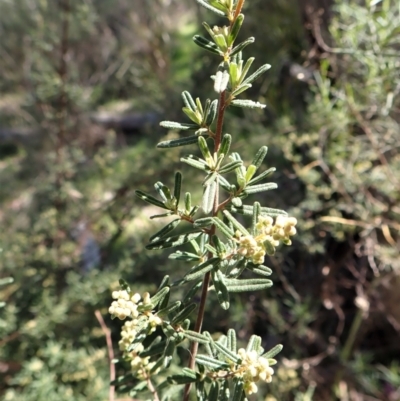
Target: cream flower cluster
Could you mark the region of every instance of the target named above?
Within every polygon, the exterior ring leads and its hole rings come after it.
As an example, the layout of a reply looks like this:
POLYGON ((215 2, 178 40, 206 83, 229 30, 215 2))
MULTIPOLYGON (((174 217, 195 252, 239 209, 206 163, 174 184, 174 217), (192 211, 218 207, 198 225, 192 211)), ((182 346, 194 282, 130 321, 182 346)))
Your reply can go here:
MULTIPOLYGON (((142 357, 138 354, 144 350, 144 346, 142 344, 138 344, 134 351, 126 351, 127 346, 130 346, 124 341, 119 341, 120 349, 125 349, 124 355, 125 359, 129 360, 130 362, 132 373, 134 373, 137 378, 144 380, 149 376, 150 371, 153 367, 156 362, 150 362, 150 356, 142 357)), ((122 334, 124 333, 124 329, 121 333, 122 334)), ((130 335, 129 335, 124 338, 126 338, 130 335)))
POLYGON ((243 378, 244 382, 244 390, 247 395, 250 395, 257 392, 258 388, 256 384, 259 381, 263 381, 267 383, 271 383, 274 371, 269 365, 268 359, 258 355, 258 354, 255 350, 247 352, 245 349, 242 348, 238 350, 238 354, 242 360, 241 365, 238 366, 237 372, 235 375, 243 378))
POLYGON ((121 290, 119 291, 112 291, 112 298, 116 300, 112 302, 112 303, 109 309, 109 313, 115 316, 121 320, 123 320, 128 317, 135 318, 139 316, 139 313, 137 309, 141 298, 140 294, 136 293, 132 295, 125 290, 121 290))
POLYGON ((273 254, 280 241, 287 245, 291 244, 290 237, 296 234, 296 228, 297 220, 293 217, 278 216, 275 221, 275 225, 272 218, 268 216, 260 216, 255 228, 256 228, 256 235, 243 235, 239 232, 235 233, 238 239, 239 247, 237 251, 240 255, 251 259, 253 263, 257 265, 263 263, 266 254, 273 254))
POLYGON ((108 312, 122 320, 128 317, 132 319, 126 321, 122 327, 121 332, 121 338, 118 344, 121 351, 123 351, 124 358, 130 361, 132 371, 138 378, 143 380, 147 377, 155 362, 151 362, 149 357, 142 357, 139 355, 144 349, 143 344, 137 344, 133 351, 128 351, 129 347, 135 339, 137 335, 141 330, 146 329, 149 334, 155 331, 157 326, 162 325, 162 319, 150 311, 139 312, 138 307, 141 305, 146 305, 150 303, 150 293, 143 293, 143 298, 137 293, 131 295, 125 290, 112 292, 112 297, 116 300, 112 302, 108 312))

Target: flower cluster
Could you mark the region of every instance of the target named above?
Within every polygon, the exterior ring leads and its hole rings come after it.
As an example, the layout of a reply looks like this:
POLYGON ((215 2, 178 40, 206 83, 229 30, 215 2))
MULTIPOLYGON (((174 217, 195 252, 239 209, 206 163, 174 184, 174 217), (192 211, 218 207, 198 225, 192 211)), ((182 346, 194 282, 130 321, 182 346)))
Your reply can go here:
POLYGON ((134 350, 128 350, 131 345, 140 331, 145 330, 149 334, 155 331, 157 326, 162 325, 162 319, 158 316, 154 314, 149 310, 140 311, 139 307, 151 304, 150 294, 148 292, 144 293, 142 298, 138 293, 132 294, 125 290, 121 290, 112 292, 112 297, 116 300, 112 302, 108 312, 122 320, 128 317, 132 319, 126 321, 122 327, 121 332, 121 338, 118 344, 120 349, 123 353, 125 359, 130 361, 132 370, 138 378, 145 379, 155 363, 150 363, 150 357, 141 357, 140 354, 144 349, 143 344, 137 343, 134 350))
POLYGON ((121 320, 123 320, 128 317, 135 318, 139 316, 138 308, 138 304, 141 299, 140 294, 136 293, 132 295, 125 290, 118 291, 112 291, 112 298, 117 301, 113 301, 109 309, 109 313, 115 316, 121 320))
POLYGON ((249 235, 242 235, 239 231, 236 235, 238 238, 239 247, 237 253, 243 256, 251 259, 252 263, 257 265, 263 263, 266 254, 272 255, 275 251, 275 247, 279 245, 280 241, 287 245, 291 244, 290 237, 296 234, 296 228, 297 220, 293 217, 278 216, 275 221, 275 225, 272 218, 268 216, 260 216, 255 228, 257 233, 253 236, 249 235))
MULTIPOLYGON (((129 347, 135 339, 139 329, 143 327, 144 320, 142 316, 140 319, 135 319, 131 321, 126 321, 123 326, 121 332, 121 339, 119 342, 119 347, 122 352, 125 359, 130 361, 132 371, 138 378, 143 380, 147 377, 155 362, 150 362, 150 357, 141 357, 140 354, 144 349, 143 344, 137 344, 134 350, 128 351, 129 347)), ((161 324, 161 319, 152 314, 152 321, 161 324)), ((150 323, 151 328, 150 332, 154 331, 156 326, 150 323)))
POLYGON ((272 376, 274 373, 274 371, 269 365, 268 359, 258 355, 258 354, 255 350, 247 352, 245 349, 242 348, 238 350, 238 354, 241 359, 241 364, 237 367, 237 371, 235 375, 243 378, 244 382, 244 389, 246 394, 250 395, 257 392, 258 388, 256 384, 254 384, 261 380, 269 384, 272 380, 272 376))

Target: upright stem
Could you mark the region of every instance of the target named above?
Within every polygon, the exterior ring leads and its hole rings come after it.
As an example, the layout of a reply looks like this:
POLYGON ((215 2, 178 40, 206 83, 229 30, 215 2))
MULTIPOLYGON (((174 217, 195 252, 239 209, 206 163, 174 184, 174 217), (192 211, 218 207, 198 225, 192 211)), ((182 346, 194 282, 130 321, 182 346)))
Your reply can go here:
MULTIPOLYGON (((204 314, 209 285, 211 276, 211 272, 209 272, 204 275, 198 313, 195 325, 194 331, 200 333, 201 331, 204 318, 204 314)), ((225 108, 226 108, 225 99, 225 91, 220 93, 218 106, 217 125, 214 140, 214 152, 217 152, 220 146, 221 142, 225 108)), ((191 343, 190 352, 190 358, 188 366, 191 370, 195 368, 195 361, 198 350, 198 343, 194 341, 191 343)), ((219 191, 217 189, 214 201, 213 215, 214 217, 218 213, 219 197, 219 191)), ((191 388, 191 382, 185 385, 183 401, 188 401, 191 388)), ((214 224, 210 230, 209 237, 210 235, 210 242, 217 229, 214 224)), ((213 255, 209 253, 208 257, 211 258, 213 255)))
POLYGON ((220 93, 218 107, 218 111, 217 124, 216 131, 214 139, 214 152, 218 152, 221 143, 222 131, 224 118, 224 114, 226 106, 225 101, 225 91, 224 91, 220 93))

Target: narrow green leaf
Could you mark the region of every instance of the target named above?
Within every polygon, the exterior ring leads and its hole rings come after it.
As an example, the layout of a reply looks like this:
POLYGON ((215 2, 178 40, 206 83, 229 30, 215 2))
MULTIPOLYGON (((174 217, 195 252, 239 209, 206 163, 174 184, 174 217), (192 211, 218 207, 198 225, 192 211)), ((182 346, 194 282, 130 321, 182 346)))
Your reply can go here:
POLYGON ((255 59, 254 57, 250 57, 247 61, 243 69, 242 68, 242 73, 240 79, 241 83, 244 80, 252 64, 255 59))
POLYGON ((179 301, 177 301, 172 304, 169 305, 163 309, 159 310, 157 314, 161 316, 166 316, 171 313, 171 314, 176 312, 181 306, 182 303, 179 301))
POLYGON ((277 168, 269 168, 269 169, 263 172, 257 176, 251 179, 248 183, 249 185, 253 185, 261 181, 265 178, 270 175, 277 170, 275 169, 277 168))
MULTIPOLYGON (((196 389, 196 400, 199 401, 207 401, 207 393, 205 389, 205 381, 196 381, 195 385, 196 389)), ((203 365, 198 365, 201 366, 203 365)))
POLYGON ((223 166, 219 171, 220 174, 225 174, 229 172, 233 171, 237 168, 241 166, 242 166, 243 162, 240 160, 238 161, 233 161, 223 166))
POLYGON ((249 292, 267 289, 273 285, 272 281, 268 279, 231 279, 225 278, 225 286, 229 292, 249 292))
POLYGON ((229 299, 229 292, 224 282, 224 278, 220 270, 213 270, 212 273, 212 277, 217 298, 222 308, 222 309, 226 310, 229 309, 230 304, 229 299))
POLYGON ((196 105, 191 95, 188 91, 183 91, 182 94, 182 98, 184 103, 186 107, 190 109, 194 112, 196 111, 196 105))
POLYGON ((154 306, 154 307, 161 303, 168 294, 170 292, 170 288, 168 287, 164 287, 153 296, 151 298, 151 302, 154 306))
POLYGON ((168 129, 189 130, 198 128, 198 124, 193 124, 183 123, 168 121, 163 121, 161 122, 160 123, 160 127, 161 126, 168 129))
POLYGON ((167 341, 161 341, 157 343, 153 345, 153 343, 151 346, 140 353, 140 356, 144 358, 156 355, 163 354, 165 350, 167 343, 167 341))
POLYGON ((148 203, 152 204, 161 208, 169 210, 169 209, 164 203, 150 195, 145 193, 145 192, 139 190, 135 190, 135 195, 144 201, 148 203))
POLYGON ((172 325, 168 324, 164 325, 163 324, 162 328, 164 332, 165 335, 169 338, 176 338, 176 335, 177 333, 175 329, 172 325))
POLYGON ((224 243, 221 241, 217 235, 213 235, 212 238, 212 242, 215 246, 215 247, 217 254, 221 255, 225 253, 226 252, 226 248, 224 243))
POLYGON ((220 16, 225 16, 225 13, 222 11, 212 6, 204 0, 196 0, 197 2, 205 8, 215 13, 220 16))
POLYGON ((215 172, 210 172, 205 178, 202 183, 203 187, 205 187, 209 185, 217 179, 218 175, 218 173, 214 171, 215 172))
POLYGON ((251 186, 247 186, 244 191, 245 191, 246 194, 252 194, 266 191, 270 190, 275 189, 278 187, 276 183, 264 183, 266 184, 262 184, 251 186))
POLYGON ((235 355, 237 352, 237 344, 236 333, 234 329, 229 329, 227 335, 227 345, 231 352, 233 352, 235 355))
POLYGON ((234 23, 232 26, 230 34, 229 33, 228 44, 229 46, 233 46, 232 45, 236 39, 244 20, 244 16, 243 14, 239 14, 234 22, 234 23))
POLYGON ((176 200, 176 205, 178 205, 180 200, 181 189, 182 181, 182 175, 180 172, 176 172, 175 174, 174 193, 174 197, 176 200))
POLYGON ((242 82, 245 84, 251 83, 254 81, 265 72, 271 68, 271 65, 267 64, 265 64, 258 69, 251 75, 242 82))
POLYGON ((200 354, 196 356, 196 361, 197 363, 214 370, 221 370, 229 368, 228 364, 222 361, 216 359, 207 355, 200 354))
POLYGON ((203 108, 201 103, 200 98, 196 98, 196 105, 197 109, 202 116, 204 113, 203 108))
POLYGON ((179 160, 193 167, 206 171, 208 168, 208 167, 204 160, 201 159, 196 156, 192 155, 187 156, 183 157, 179 160))
POLYGON ((171 325, 176 325, 182 322, 187 318, 189 317, 192 312, 196 309, 197 305, 196 303, 192 303, 188 305, 176 315, 174 317, 171 322, 171 325))
POLYGON ((242 379, 237 379, 237 380, 234 387, 231 401, 243 401, 245 397, 245 394, 243 388, 244 388, 244 384, 242 379))
POLYGON ((172 221, 156 233, 151 236, 149 240, 150 242, 161 239, 170 232, 174 230, 180 223, 182 220, 179 218, 172 221))
POLYGON ((258 108, 262 109, 266 107, 266 105, 246 99, 235 99, 230 102, 230 105, 238 107, 247 108, 252 108, 250 109, 258 108))
POLYGON ((229 226, 225 224, 222 220, 217 217, 213 217, 213 219, 214 223, 219 230, 229 239, 233 237, 235 233, 233 232, 235 231, 231 230, 229 226))
POLYGON ((193 217, 195 215, 199 208, 199 206, 194 206, 191 210, 189 214, 190 217, 193 217))
POLYGON ((272 273, 272 269, 269 268, 269 267, 262 265, 253 265, 249 264, 248 263, 247 268, 256 274, 263 276, 270 276, 272 273))
POLYGON ((219 177, 219 183, 223 189, 224 189, 229 192, 233 191, 232 190, 231 185, 221 174, 219 177))
POLYGON ((202 208, 204 212, 204 213, 208 214, 212 212, 217 189, 218 187, 217 180, 215 180, 208 185, 204 187, 202 201, 202 208))
POLYGON ((261 346, 261 337, 254 335, 252 335, 249 340, 246 350, 248 352, 254 351, 258 352, 258 351, 261 346))
POLYGON ((218 151, 218 155, 220 155, 222 154, 226 156, 228 155, 232 141, 232 138, 230 134, 224 134, 222 139, 220 147, 218 151))
POLYGON ((173 253, 168 256, 169 259, 173 259, 187 261, 196 261, 200 259, 199 255, 193 253, 178 251, 174 253, 173 253))
POLYGON ((232 97, 235 97, 242 93, 248 89, 251 88, 252 85, 250 84, 242 84, 233 91, 232 92, 232 97))
POLYGON ((121 288, 129 293, 131 291, 129 286, 125 279, 119 279, 119 284, 121 288))
POLYGON ((161 249, 179 246, 199 237, 202 234, 198 232, 191 232, 193 233, 189 233, 175 236, 161 239, 150 243, 146 246, 146 249, 150 250, 161 249))
POLYGON ((255 39, 254 37, 251 37, 246 40, 242 42, 233 48, 231 52, 230 51, 230 56, 232 56, 240 52, 247 46, 250 44, 254 43, 255 39))
POLYGON ((217 114, 218 100, 216 99, 212 101, 209 108, 205 114, 204 124, 208 127, 213 123, 217 114))
POLYGON ((198 144, 204 158, 210 168, 212 167, 214 161, 210 151, 208 147, 208 145, 204 137, 200 136, 198 139, 198 144))
POLYGON ((153 185, 158 193, 165 203, 171 200, 171 194, 169 188, 165 186, 162 182, 158 182, 153 185))
POLYGON ((150 216, 150 219, 154 219, 159 218, 170 216, 176 213, 173 211, 169 211, 169 212, 161 214, 155 215, 150 216))
POLYGON ((225 37, 223 34, 214 34, 213 37, 214 41, 220 50, 224 53, 227 51, 228 47, 225 37))
POLYGON ((209 342, 205 347, 209 353, 209 357, 210 355, 212 357, 217 356, 217 351, 215 347, 214 342, 209 332, 204 330, 202 334, 208 337, 210 341, 209 342))
MULTIPOLYGON (((253 213, 253 206, 251 205, 244 205, 240 207, 234 207, 230 204, 229 209, 231 212, 238 213, 243 215, 247 215, 251 216, 253 213)), ((287 216, 287 214, 285 211, 278 209, 263 207, 261 207, 261 215, 275 217, 280 215, 287 216)))
POLYGON ((214 38, 215 34, 215 33, 212 28, 211 28, 207 22, 203 22, 202 24, 203 26, 207 31, 209 35, 213 38, 214 38))
POLYGON ((228 347, 224 346, 218 342, 215 342, 215 346, 219 353, 220 353, 226 357, 229 360, 233 362, 238 363, 238 362, 240 359, 237 354, 231 351, 228 347))
POLYGON ((190 370, 187 368, 185 368, 181 371, 184 373, 179 374, 175 374, 168 377, 168 382, 171 384, 183 385, 184 384, 193 383, 197 381, 196 372, 194 371, 190 371, 194 373, 192 374, 186 374, 182 371, 186 370, 190 370))
POLYGON ((164 288, 169 286, 170 280, 170 278, 167 274, 162 280, 162 282, 161 282, 157 291, 159 291, 164 288))
POLYGON ((182 110, 189 118, 190 119, 195 123, 199 125, 201 124, 202 120, 201 116, 196 112, 192 111, 191 109, 187 107, 183 107, 182 110))
MULTIPOLYGON (((152 367, 150 370, 150 374, 152 374, 157 371, 161 368, 164 362, 164 357, 162 356, 161 358, 157 360, 157 361, 152 367)), ((145 381, 141 382, 144 383, 146 388, 147 388, 147 385, 145 381)))
POLYGON ((225 347, 227 346, 227 336, 222 334, 223 335, 220 335, 218 339, 215 343, 219 343, 221 345, 225 347))
POLYGON ((229 381, 225 380, 222 384, 224 386, 220 389, 219 400, 220 401, 227 401, 231 398, 230 397, 229 381))
MULTIPOLYGON (((220 1, 222 0, 208 0, 209 3, 214 7, 220 10, 224 11, 225 16, 227 16, 227 11, 228 13, 229 8, 227 7, 226 0, 220 1)), ((231 7, 232 5, 232 0, 228 0, 231 2, 231 7)))
POLYGON ((255 235, 256 231, 256 226, 258 222, 259 216, 261 212, 261 207, 259 202, 255 202, 253 206, 252 226, 252 235, 255 235))
POLYGON ((164 368, 170 367, 168 366, 170 365, 174 352, 175 354, 176 344, 176 343, 171 337, 168 341, 166 348, 163 355, 164 360, 163 363, 164 368))
POLYGON ((188 192, 186 192, 185 195, 185 207, 186 213, 189 213, 191 209, 192 205, 191 207, 191 194, 188 192))
POLYGON ((238 66, 236 62, 231 61, 231 62, 229 65, 230 83, 230 85, 231 91, 236 88, 239 83, 239 79, 238 66))
POLYGON ((262 146, 258 151, 255 156, 251 164, 253 165, 258 169, 261 165, 266 156, 268 151, 268 147, 266 146, 262 146))
POLYGON ((157 144, 157 148, 170 148, 184 146, 192 144, 198 143, 198 135, 194 135, 194 136, 185 137, 173 140, 171 140, 163 141, 157 144))
POLYGON ((209 252, 211 252, 214 257, 217 257, 218 255, 216 250, 212 245, 208 244, 206 244, 205 247, 209 252))
POLYGON ((283 345, 279 344, 277 345, 268 351, 264 354, 263 353, 262 357, 267 358, 274 358, 277 354, 281 352, 283 348, 283 345))
POLYGON ((183 333, 186 338, 193 342, 196 342, 201 344, 205 344, 209 343, 210 339, 206 336, 197 332, 189 330, 187 330, 183 333))
POLYGON ((227 219, 231 222, 236 229, 239 230, 242 234, 246 236, 250 235, 250 233, 241 225, 242 224, 226 210, 224 210, 223 213, 227 219))
POLYGON ((257 167, 253 164, 252 164, 248 166, 245 176, 245 179, 246 183, 250 183, 249 182, 254 175, 257 169, 257 167))
POLYGON ((214 225, 214 221, 213 217, 203 217, 205 218, 200 218, 194 221, 193 226, 193 227, 198 228, 203 228, 211 226, 213 223, 214 225))
POLYGON ((140 313, 143 313, 152 311, 155 307, 155 305, 151 302, 147 304, 142 304, 137 306, 139 307, 137 308, 140 313))
POLYGON ((207 396, 207 401, 218 401, 219 393, 219 384, 217 381, 213 381, 210 386, 208 397, 207 396))
POLYGON ((215 54, 222 56, 223 54, 215 43, 199 35, 194 35, 193 40, 198 46, 215 54))
POLYGON ((203 276, 208 272, 218 265, 220 261, 218 257, 214 257, 209 259, 202 263, 198 265, 193 267, 183 278, 184 282, 187 282, 195 280, 203 276))
POLYGON ((182 302, 184 303, 182 304, 186 304, 192 301, 193 297, 195 297, 195 296, 198 291, 202 286, 202 280, 199 280, 198 282, 193 285, 185 295, 182 302))

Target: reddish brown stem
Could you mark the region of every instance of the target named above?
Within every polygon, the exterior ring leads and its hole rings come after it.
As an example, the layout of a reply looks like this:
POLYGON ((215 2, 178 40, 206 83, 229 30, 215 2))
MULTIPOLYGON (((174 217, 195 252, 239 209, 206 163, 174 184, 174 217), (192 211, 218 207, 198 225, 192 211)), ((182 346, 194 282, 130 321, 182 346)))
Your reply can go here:
MULTIPOLYGON (((202 328, 204 317, 205 308, 209 284, 210 284, 211 272, 209 272, 204 275, 201 296, 198 313, 195 325, 194 331, 200 333, 202 328)), ((225 107, 226 109, 225 96, 225 91, 220 93, 218 108, 217 126, 214 139, 214 152, 217 152, 220 146, 223 126, 225 107)), ((191 369, 195 369, 195 361, 198 350, 198 342, 192 342, 190 349, 190 358, 188 367, 191 369)), ((217 215, 219 208, 219 191, 217 190, 214 201, 213 216, 217 215)), ((188 383, 185 387, 183 400, 188 401, 191 388, 191 383, 188 383)), ((210 229, 209 233, 210 241, 216 230, 214 224, 210 229)), ((210 252, 208 256, 210 258, 213 256, 210 252)))
POLYGON ((233 19, 233 23, 236 20, 240 13, 244 4, 244 1, 246 0, 238 0, 237 7, 236 5, 235 13, 233 19))
MULTIPOLYGON (((95 310, 95 315, 103 331, 106 338, 110 367, 110 380, 111 382, 115 380, 115 366, 113 362, 114 356, 114 354, 112 342, 111 335, 110 331, 106 325, 102 316, 99 310, 95 310)), ((110 385, 109 392, 109 401, 114 401, 115 397, 115 387, 114 385, 110 385)))
POLYGON ((224 118, 224 114, 226 106, 225 99, 225 91, 224 91, 220 93, 218 107, 218 113, 217 124, 214 141, 214 150, 216 153, 219 149, 221 142, 223 124, 224 118))

